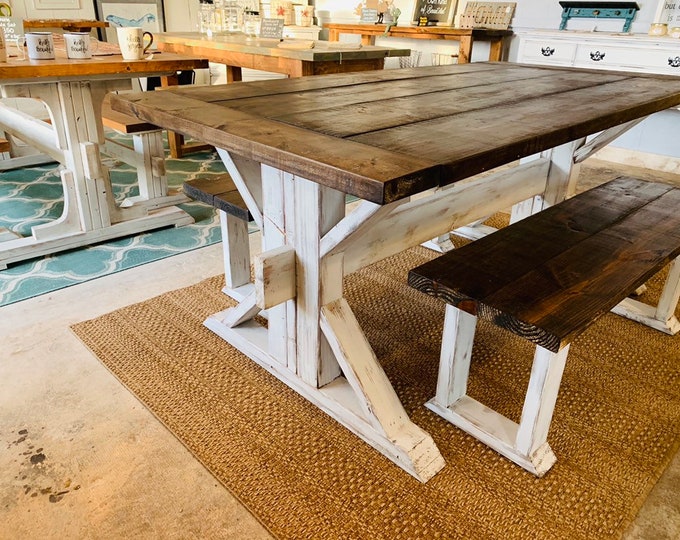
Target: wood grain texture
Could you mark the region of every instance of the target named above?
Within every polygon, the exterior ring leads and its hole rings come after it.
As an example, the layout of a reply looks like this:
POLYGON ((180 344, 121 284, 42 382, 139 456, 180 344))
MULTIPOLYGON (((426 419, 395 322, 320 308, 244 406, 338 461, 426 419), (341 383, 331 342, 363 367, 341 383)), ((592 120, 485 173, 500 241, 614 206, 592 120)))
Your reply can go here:
POLYGON ((434 187, 446 185, 492 168, 680 104, 680 79, 676 77, 496 63, 485 63, 344 74, 284 81, 270 81, 199 88, 182 87, 165 91, 163 96, 135 94, 115 97, 113 107, 169 129, 186 134, 232 152, 382 205, 434 187))
POLYGON ((153 124, 141 120, 134 116, 118 112, 111 109, 110 103, 110 99, 107 95, 104 99, 101 112, 103 125, 121 133, 132 134, 161 129, 153 124))
POLYGON ((173 74, 178 71, 204 68, 208 68, 208 61, 203 59, 176 55, 168 53, 154 55, 152 59, 132 60, 124 60, 121 55, 97 56, 87 60, 66 58, 66 52, 58 50, 55 53, 56 58, 51 60, 32 60, 28 62, 15 57, 9 57, 5 63, 0 63, 0 84, 4 80, 19 81, 23 79, 29 80, 39 78, 45 81, 54 80, 79 80, 84 76, 91 77, 99 75, 103 78, 110 79, 127 76, 128 78, 144 76, 173 74))
POLYGON ((188 196, 194 199, 212 206, 244 221, 252 221, 252 217, 247 207, 236 186, 228 174, 224 174, 217 177, 209 177, 188 181, 183 184, 184 193, 188 196))
POLYGON ((625 178, 619 178, 552 207, 461 248, 450 252, 409 272, 409 283, 417 289, 440 298, 465 311, 486 319, 554 352, 568 343, 599 317, 631 293, 665 265, 680 254, 680 190, 668 185, 625 178))

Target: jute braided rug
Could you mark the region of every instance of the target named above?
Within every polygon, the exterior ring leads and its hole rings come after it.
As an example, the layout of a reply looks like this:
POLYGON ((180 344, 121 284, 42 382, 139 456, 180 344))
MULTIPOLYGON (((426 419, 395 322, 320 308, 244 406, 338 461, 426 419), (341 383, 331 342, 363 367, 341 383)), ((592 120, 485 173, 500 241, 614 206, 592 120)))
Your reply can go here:
MULTIPOLYGON (((448 465, 425 485, 418 482, 202 326, 205 317, 231 304, 220 291, 223 282, 219 276, 74 326, 75 333, 98 357, 270 531, 279 538, 349 539, 522 538, 614 539, 623 532, 680 444, 680 337, 671 337, 608 313, 572 345, 549 438, 559 461, 543 479, 537 479, 432 413, 422 406, 434 393, 444 305, 406 286, 407 271, 435 255, 424 248, 415 248, 347 277, 345 293, 411 419, 432 435, 448 465)), ((519 417, 533 352, 525 342, 481 322, 471 372, 471 395, 514 419, 519 417)), ((644 297, 655 299, 661 279, 656 277, 644 297)))

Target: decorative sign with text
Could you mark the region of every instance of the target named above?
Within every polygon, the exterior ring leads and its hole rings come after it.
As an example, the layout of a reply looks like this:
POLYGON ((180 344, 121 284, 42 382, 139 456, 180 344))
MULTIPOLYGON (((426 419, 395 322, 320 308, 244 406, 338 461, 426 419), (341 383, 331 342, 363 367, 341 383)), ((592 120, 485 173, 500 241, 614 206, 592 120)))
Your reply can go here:
POLYGON ((24 34, 23 23, 22 17, 0 17, 0 27, 4 32, 5 37, 7 41, 13 40, 18 36, 24 34))
POLYGON ((422 18, 427 18, 427 24, 436 24, 442 26, 451 26, 455 10, 456 0, 416 0, 416 3, 412 19, 412 22, 422 26, 422 18))
POLYGON ((680 27, 680 1, 675 0, 671 1, 667 0, 661 0, 657 7, 657 11, 654 22, 667 24, 669 29, 673 27, 680 27))
POLYGON ((283 37, 284 19, 280 18, 264 18, 261 22, 259 38, 282 39, 283 37))
POLYGON ((361 23, 374 23, 378 21, 378 10, 376 9, 363 8, 361 11, 361 23))

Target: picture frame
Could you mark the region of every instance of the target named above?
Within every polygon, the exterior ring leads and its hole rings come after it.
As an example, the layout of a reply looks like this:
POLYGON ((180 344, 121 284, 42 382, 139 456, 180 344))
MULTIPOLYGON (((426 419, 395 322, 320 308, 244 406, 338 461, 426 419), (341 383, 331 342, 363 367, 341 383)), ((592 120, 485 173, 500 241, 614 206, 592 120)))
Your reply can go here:
POLYGON ((152 33, 165 32, 164 10, 162 0, 95 0, 95 6, 98 20, 110 22, 102 36, 105 41, 117 43, 117 35, 116 28, 120 26, 139 26, 152 33))
POLYGON ((413 13, 411 20, 412 24, 422 25, 421 21, 426 20, 428 25, 433 24, 439 26, 452 26, 456 8, 457 0, 416 0, 413 13))
POLYGON ((680 0, 660 0, 657 9, 654 20, 655 23, 667 24, 668 28, 680 27, 680 0))

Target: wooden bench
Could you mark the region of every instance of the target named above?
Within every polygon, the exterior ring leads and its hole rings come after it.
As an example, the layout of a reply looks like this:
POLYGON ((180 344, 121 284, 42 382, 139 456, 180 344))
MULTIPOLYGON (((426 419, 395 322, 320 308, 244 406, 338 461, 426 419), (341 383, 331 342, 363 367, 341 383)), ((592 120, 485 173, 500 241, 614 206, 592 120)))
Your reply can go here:
POLYGON ((408 274, 410 286, 447 302, 436 395, 426 406, 537 476, 542 476, 554 463, 556 458, 546 441, 570 342, 599 317, 610 310, 671 334, 680 331, 680 324, 674 314, 680 293, 680 189, 664 184, 627 178, 619 178, 565 201, 414 269, 408 274), (519 425, 465 394, 476 323, 478 316, 537 345, 528 388, 519 425), (627 298, 672 260, 672 264, 657 308, 627 298))
POLYGON ((122 204, 123 207, 141 204, 151 209, 185 202, 189 199, 179 190, 168 190, 167 175, 165 164, 165 150, 163 144, 162 129, 155 125, 126 114, 111 109, 109 96, 105 96, 102 106, 102 122, 104 126, 116 132, 132 136, 132 147, 106 136, 103 152, 124 162, 136 168, 138 177, 139 191, 139 196, 126 199, 122 204))
POLYGON ((252 217, 244 201, 229 174, 215 176, 202 178, 185 182, 183 186, 184 193, 191 198, 213 206, 219 211, 222 237, 225 274, 225 293, 239 301, 249 294, 252 288, 250 270, 250 256, 248 232, 248 222, 252 221, 252 217))

